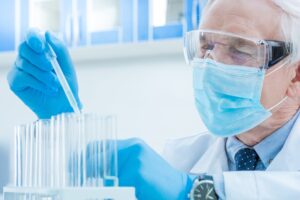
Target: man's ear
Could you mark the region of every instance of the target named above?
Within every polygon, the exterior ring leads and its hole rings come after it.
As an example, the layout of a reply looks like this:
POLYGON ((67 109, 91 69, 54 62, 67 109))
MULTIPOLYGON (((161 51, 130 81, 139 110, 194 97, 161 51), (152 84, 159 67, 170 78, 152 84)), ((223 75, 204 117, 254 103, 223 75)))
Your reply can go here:
POLYGON ((300 82, 300 61, 298 62, 297 62, 295 67, 296 69, 295 70, 295 74, 296 72, 295 76, 292 81, 295 82, 300 82))
POLYGON ((293 71, 292 76, 292 81, 288 89, 287 96, 288 96, 292 99, 295 100, 300 103, 300 61, 293 66, 295 71, 293 71))

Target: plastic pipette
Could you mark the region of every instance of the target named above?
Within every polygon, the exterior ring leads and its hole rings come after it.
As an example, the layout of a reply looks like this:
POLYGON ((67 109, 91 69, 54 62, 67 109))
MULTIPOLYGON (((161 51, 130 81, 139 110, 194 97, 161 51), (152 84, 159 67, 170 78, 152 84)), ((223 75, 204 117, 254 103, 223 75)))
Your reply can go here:
POLYGON ((70 87, 62 71, 58 62, 57 63, 57 58, 56 54, 49 43, 48 45, 50 51, 48 55, 50 56, 50 61, 53 68, 63 89, 64 92, 73 110, 76 114, 80 114, 80 110, 76 100, 70 87))

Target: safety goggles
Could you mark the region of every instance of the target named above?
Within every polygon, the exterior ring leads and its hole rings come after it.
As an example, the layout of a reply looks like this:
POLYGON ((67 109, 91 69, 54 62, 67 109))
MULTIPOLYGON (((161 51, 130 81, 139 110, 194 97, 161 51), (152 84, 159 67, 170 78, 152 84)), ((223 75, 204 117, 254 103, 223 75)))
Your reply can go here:
POLYGON ((184 39, 184 52, 187 63, 190 64, 195 59, 201 59, 210 58, 218 62, 230 65, 244 66, 264 69, 268 69, 284 59, 291 53, 292 48, 292 44, 287 42, 271 40, 266 40, 243 37, 235 34, 218 31, 201 29, 196 31, 186 32, 184 39))

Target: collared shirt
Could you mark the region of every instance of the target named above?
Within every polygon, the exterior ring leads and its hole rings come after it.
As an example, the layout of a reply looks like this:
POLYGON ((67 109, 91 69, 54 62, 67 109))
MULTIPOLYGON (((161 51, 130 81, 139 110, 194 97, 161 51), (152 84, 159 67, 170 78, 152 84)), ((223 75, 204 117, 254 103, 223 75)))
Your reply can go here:
MULTIPOLYGON (((255 170, 265 170, 280 151, 282 148, 298 117, 300 113, 300 111, 298 111, 291 120, 290 120, 283 126, 277 130, 269 136, 256 145, 252 147, 256 152, 258 155, 260 159, 258 162, 255 170)), ((244 144, 237 139, 237 138, 233 136, 234 137, 229 137, 226 142, 226 151, 228 159, 229 168, 230 172, 236 170, 235 159, 234 160, 235 155, 240 149, 245 148, 250 148, 244 144)))

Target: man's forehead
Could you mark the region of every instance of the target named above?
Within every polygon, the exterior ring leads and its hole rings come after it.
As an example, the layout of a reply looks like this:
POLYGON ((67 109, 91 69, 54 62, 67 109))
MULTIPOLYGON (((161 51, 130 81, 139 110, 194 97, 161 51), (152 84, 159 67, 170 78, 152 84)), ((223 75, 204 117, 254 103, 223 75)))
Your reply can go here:
POLYGON ((210 4, 204 15, 200 28, 218 30, 222 31, 235 33, 243 36, 260 38, 267 39, 282 40, 283 38, 280 27, 282 11, 270 0, 212 0, 208 2, 210 4))

